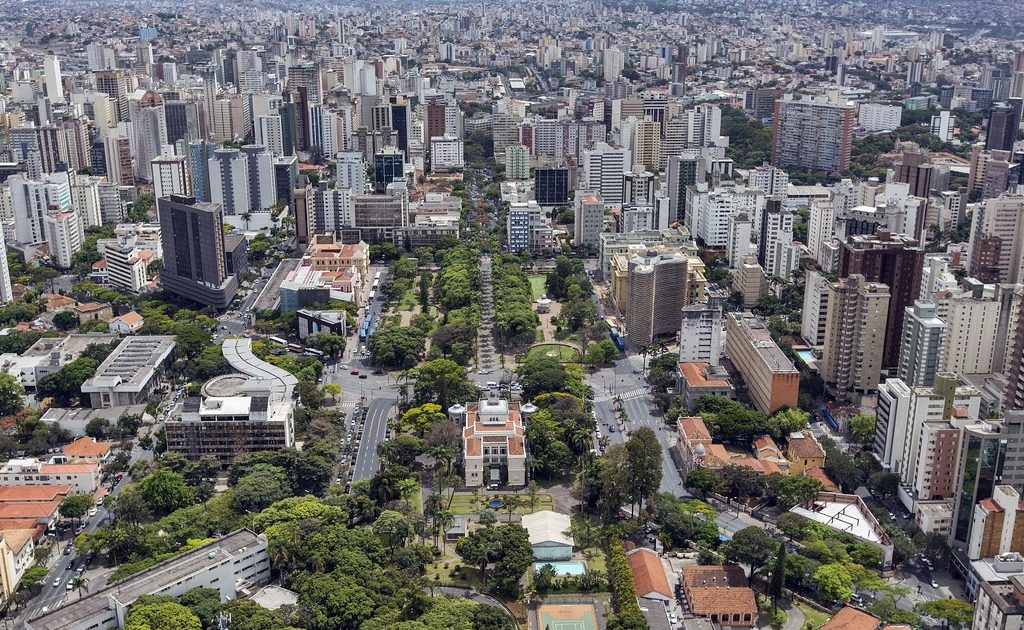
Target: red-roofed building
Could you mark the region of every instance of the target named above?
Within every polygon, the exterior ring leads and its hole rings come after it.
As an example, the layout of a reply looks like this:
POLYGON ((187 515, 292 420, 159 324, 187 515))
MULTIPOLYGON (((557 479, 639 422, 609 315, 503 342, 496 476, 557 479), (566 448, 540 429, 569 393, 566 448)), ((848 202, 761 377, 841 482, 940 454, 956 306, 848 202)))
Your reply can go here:
POLYGON ((0 485, 29 486, 70 485, 73 493, 93 495, 100 486, 100 466, 99 462, 81 463, 50 463, 35 459, 13 459, 0 466, 0 485))
POLYGON ((684 474, 698 466, 698 462, 702 462, 707 454, 712 444, 710 433, 701 417, 695 416, 691 417, 680 417, 677 421, 677 446, 682 459, 684 474))
POLYGON ((701 396, 710 395, 735 398, 735 391, 728 378, 727 372, 720 366, 714 367, 705 362, 678 362, 677 367, 676 390, 683 398, 684 407, 692 413, 696 408, 696 402, 701 396))
POLYGON ((829 478, 822 468, 816 467, 804 470, 804 475, 817 479, 821 482, 823 490, 829 492, 839 492, 840 489, 836 483, 829 478))
POLYGON ((83 436, 72 442, 63 448, 64 455, 74 462, 77 460, 96 461, 105 462, 109 459, 111 451, 112 443, 104 441, 98 441, 93 438, 83 436))
POLYGON ((883 623, 881 619, 867 612, 847 605, 843 607, 840 611, 821 627, 821 630, 878 630, 883 627, 883 623))
POLYGON ((56 500, 63 500, 71 491, 71 485, 49 485, 17 486, 11 485, 0 487, 0 503, 49 502, 56 500))
POLYGON ((448 410, 453 420, 463 424, 463 456, 466 485, 470 487, 488 486, 493 484, 519 486, 526 485, 526 449, 522 412, 519 403, 502 400, 492 390, 486 399, 463 406, 457 404, 448 410))
POLYGON ((641 547, 628 552, 626 556, 633 573, 636 593, 638 597, 660 601, 667 605, 673 601, 673 594, 663 567, 660 557, 652 549, 641 547))
POLYGON ((742 568, 734 565, 722 566, 689 565, 682 568, 680 575, 680 580, 691 614, 709 618, 713 624, 719 624, 724 627, 753 627, 757 625, 757 604, 753 590, 746 586, 746 578, 742 568))
POLYGON ((141 329, 144 324, 144 318, 133 310, 123 315, 112 317, 108 323, 109 329, 111 333, 128 335, 137 332, 141 329))

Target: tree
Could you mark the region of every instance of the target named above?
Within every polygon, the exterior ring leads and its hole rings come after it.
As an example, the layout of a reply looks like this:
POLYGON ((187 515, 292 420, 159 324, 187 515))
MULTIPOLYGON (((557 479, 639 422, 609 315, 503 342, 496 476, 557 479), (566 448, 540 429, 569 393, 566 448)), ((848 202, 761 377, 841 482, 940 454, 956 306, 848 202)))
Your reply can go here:
POLYGON ((712 493, 717 492, 720 487, 722 482, 718 474, 711 469, 703 468, 695 468, 689 472, 686 478, 686 486, 700 492, 702 497, 706 499, 708 493, 712 493))
POLYGON ((202 622, 191 610, 167 597, 150 596, 140 598, 130 607, 125 623, 125 630, 202 630, 202 622))
POLYGON ((748 497, 758 495, 762 492, 764 485, 763 477, 748 467, 732 464, 721 469, 720 474, 722 485, 722 490, 727 497, 738 500, 748 497))
POLYGON ((625 444, 626 450, 626 461, 627 491, 629 495, 631 504, 642 506, 644 500, 656 493, 660 485, 662 477, 662 449, 657 437, 649 427, 640 427, 632 432, 625 444))
MULTIPOLYGON (((220 594, 216 589, 200 587, 195 587, 184 593, 179 597, 179 602, 191 610, 200 620, 204 628, 216 627, 221 609, 220 594)), ((233 619, 231 628, 235 627, 233 619)))
POLYGON ((401 426, 406 430, 414 431, 417 435, 422 436, 431 429, 434 424, 443 421, 447 418, 440 405, 432 403, 427 403, 417 407, 412 407, 401 416, 401 426))
POLYGON ((49 397, 54 398, 54 404, 62 406, 68 406, 79 397, 81 386, 84 382, 93 376, 99 365, 99 361, 83 356, 66 364, 56 373, 47 375, 38 381, 36 395, 39 400, 49 397))
POLYGON ((460 540, 455 549, 465 561, 479 568, 482 584, 486 586, 488 565, 494 564, 493 575, 495 583, 495 590, 507 595, 514 595, 518 590, 518 583, 524 572, 535 561, 526 530, 517 524, 507 524, 476 531, 460 540))
POLYGON ((130 484, 125 486, 116 498, 112 509, 114 514, 116 523, 123 523, 130 526, 139 527, 149 516, 149 508, 137 485, 130 484))
POLYGON ((282 468, 268 464, 257 464, 251 468, 247 474, 239 480, 231 496, 231 506, 239 514, 259 512, 280 500, 289 496, 291 490, 286 473, 282 468))
POLYGON ((749 569, 748 585, 752 582, 754 574, 763 566, 771 556, 772 550, 775 546, 775 541, 763 528, 752 526, 739 530, 725 546, 725 556, 728 561, 747 565, 749 569))
POLYGON ((70 581, 70 584, 73 590, 77 590, 78 594, 81 599, 82 595, 82 591, 87 587, 89 580, 82 576, 73 577, 70 581))
POLYGON ((15 414, 24 407, 23 401, 23 397, 25 393, 23 386, 10 374, 6 372, 0 372, 0 416, 6 416, 15 414))
POLYGON ((326 395, 330 395, 332 400, 332 404, 336 401, 336 397, 341 394, 342 390, 339 384, 333 383, 325 383, 321 389, 322 393, 326 395))
POLYGON ((469 380, 465 369, 452 360, 443 358, 426 361, 416 371, 417 380, 414 389, 414 396, 417 404, 431 402, 435 403, 443 410, 456 403, 475 399, 478 394, 478 390, 469 380))
POLYGON ((374 522, 372 528, 374 534, 378 536, 385 545, 390 549, 393 555, 396 548, 401 547, 413 536, 413 530, 409 519, 399 512, 392 510, 384 510, 374 522))
POLYGON ((775 559, 775 564, 772 571, 768 587, 768 593, 772 600, 773 606, 773 610, 777 605, 778 600, 782 598, 784 592, 786 555, 785 543, 779 543, 775 559))
POLYGON ((957 599, 941 599, 920 603, 914 608, 919 612, 930 617, 943 621, 945 625, 953 630, 961 630, 971 627, 974 616, 974 607, 966 601, 957 599))
POLYGON ((898 490, 899 484, 899 475, 893 473, 879 472, 870 476, 868 482, 868 487, 872 490, 879 496, 884 499, 890 498, 895 496, 898 490))
POLYGON ((852 595, 852 578, 849 572, 842 564, 835 563, 821 565, 814 573, 812 578, 819 594, 828 601, 839 602, 847 602, 852 595))
POLYGON ((372 364, 391 369, 406 369, 414 367, 419 361, 425 347, 425 343, 423 335, 420 331, 412 327, 404 327, 393 325, 385 325, 372 334, 368 340, 366 345, 372 364))
POLYGON ((59 514, 65 518, 72 518, 78 521, 85 516, 93 504, 93 500, 91 496, 86 494, 72 494, 64 498, 61 502, 58 509, 59 514))
POLYGON ((802 431, 808 427, 809 414, 799 409, 790 408, 786 408, 775 413, 770 419, 773 422, 777 423, 780 431, 784 436, 794 432, 802 431))
POLYGON ((876 418, 870 415, 862 413, 858 413, 850 418, 848 422, 848 430, 854 441, 866 447, 870 445, 874 439, 876 427, 876 418))
POLYGON ((347 344, 344 337, 330 332, 322 332, 311 335, 307 338, 307 344, 333 358, 339 356, 344 353, 347 344))
POLYGON ((299 381, 296 390, 299 396, 300 401, 305 408, 312 410, 320 409, 323 405, 324 401, 324 394, 314 381, 304 379, 299 381))
POLYGON ((53 323, 56 328, 61 331, 68 331, 77 327, 79 323, 78 318, 73 311, 64 310, 55 314, 53 318, 53 323))
POLYGON ((813 499, 822 488, 821 482, 816 478, 804 475, 784 475, 776 473, 768 476, 766 486, 767 495, 776 503, 779 509, 787 511, 797 505, 801 505, 813 499))
POLYGON ((85 428, 85 433, 87 436, 97 440, 102 440, 106 438, 110 429, 110 422, 107 418, 99 417, 95 417, 88 422, 85 428))
POLYGON ((193 491, 189 488, 181 474, 164 469, 157 469, 139 482, 138 486, 140 494, 149 510, 158 515, 165 515, 177 509, 191 504, 194 499, 193 491))

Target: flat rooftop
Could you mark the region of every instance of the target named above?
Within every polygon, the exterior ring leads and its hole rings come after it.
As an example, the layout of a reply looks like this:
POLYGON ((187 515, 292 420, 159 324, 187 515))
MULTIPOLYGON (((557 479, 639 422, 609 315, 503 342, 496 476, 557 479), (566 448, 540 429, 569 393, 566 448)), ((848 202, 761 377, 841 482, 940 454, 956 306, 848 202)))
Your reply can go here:
POLYGON ((243 529, 173 559, 166 561, 128 578, 119 583, 96 592, 26 623, 26 627, 32 630, 57 630, 71 626, 81 626, 90 620, 98 623, 112 612, 110 600, 118 601, 127 606, 142 596, 156 592, 168 585, 228 561, 243 548, 260 543, 260 537, 252 531, 243 529))
POLYGON ((263 361, 256 357, 253 352, 251 339, 245 338, 225 339, 222 345, 222 353, 233 369, 254 379, 265 381, 271 391, 271 403, 289 403, 292 399, 292 394, 297 382, 297 378, 285 370, 263 361))
POLYGON ((166 360, 175 347, 175 335, 154 335, 152 336, 133 336, 125 338, 111 354, 99 366, 94 376, 82 385, 82 392, 94 392, 101 388, 118 387, 127 390, 139 391, 151 379, 157 367, 166 360))
POLYGON ((791 511, 812 520, 823 524, 835 530, 847 532, 857 537, 879 545, 888 544, 888 540, 883 540, 877 522, 868 510, 862 509, 860 501, 839 501, 823 498, 819 493, 819 497, 810 504, 810 509, 800 506, 794 507, 791 511))

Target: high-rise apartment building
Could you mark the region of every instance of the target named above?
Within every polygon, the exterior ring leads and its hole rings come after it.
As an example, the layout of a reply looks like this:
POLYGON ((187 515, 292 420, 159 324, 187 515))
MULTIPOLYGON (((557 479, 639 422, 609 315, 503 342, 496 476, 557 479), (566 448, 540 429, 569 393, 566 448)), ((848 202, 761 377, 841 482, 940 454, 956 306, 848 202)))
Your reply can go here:
POLYGON ((518 144, 507 146, 505 153, 505 175, 508 180, 525 180, 529 179, 529 150, 524 145, 518 144))
POLYGON ((1024 283, 1024 195, 1003 194, 996 197, 986 199, 975 206, 968 246, 967 268, 971 276, 983 282, 1024 283))
POLYGON ((936 293, 934 299, 939 303, 947 329, 943 346, 943 371, 959 374, 986 374, 993 371, 997 343, 1002 343, 1005 338, 999 339, 998 334, 1000 324, 1001 302, 984 295, 985 287, 979 283, 971 291, 945 290, 936 293))
POLYGON ((811 346, 823 346, 825 342, 827 325, 828 302, 830 293, 829 282, 821 272, 809 268, 805 273, 804 301, 802 310, 801 335, 811 346))
POLYGON ((154 188, 154 196, 158 198, 172 195, 187 196, 192 196, 192 189, 191 174, 186 156, 177 156, 165 151, 164 155, 159 155, 151 161, 151 178, 154 188))
POLYGON ((62 210, 57 207, 49 207, 43 216, 44 231, 51 261, 60 269, 68 269, 72 267, 74 254, 81 250, 84 239, 84 230, 78 213, 73 210, 62 210))
POLYGON ((132 150, 135 160, 134 176, 137 180, 148 181, 152 175, 150 164, 152 160, 161 154, 161 150, 168 142, 168 138, 164 104, 162 97, 154 90, 136 90, 129 98, 128 103, 131 126, 132 150))
POLYGON ((881 283, 868 281, 864 276, 853 274, 831 284, 828 305, 825 338, 821 368, 822 379, 834 389, 839 397, 844 397, 876 390, 882 368, 886 322, 890 299, 889 288, 881 283))
POLYGON ((709 293, 705 302, 684 306, 681 311, 682 315, 680 333, 679 362, 704 362, 711 366, 719 366, 722 352, 723 322, 723 306, 724 300, 721 295, 713 295, 709 293))
POLYGON ((548 215, 541 206, 534 201, 529 202, 515 202, 509 205, 506 220, 506 235, 509 253, 515 254, 525 251, 537 253, 551 251, 554 246, 553 235, 548 215))
POLYGON ((837 96, 793 98, 790 94, 775 102, 774 129, 772 140, 772 165, 787 166, 829 173, 843 173, 849 166, 856 115, 856 109, 852 103, 842 102, 837 96))
POLYGON ((678 155, 669 155, 668 160, 668 168, 667 172, 670 220, 686 224, 688 220, 686 213, 687 187, 692 186, 705 181, 705 161, 694 153, 689 153, 678 155))
POLYGON ((888 313, 885 320, 886 325, 882 369, 896 368, 898 364, 905 309, 913 304, 918 297, 922 272, 924 251, 913 238, 891 233, 886 228, 879 228, 875 234, 852 236, 840 249, 838 272, 839 278, 847 278, 852 275, 861 275, 869 282, 882 283, 889 287, 888 313))
POLYGON ((800 373, 772 338, 763 321, 749 313, 727 313, 725 317, 726 329, 726 353, 747 384, 752 402, 761 413, 770 414, 783 407, 796 407, 798 403, 800 373))
POLYGON ((128 101, 128 78, 122 70, 101 70, 94 73, 97 91, 107 95, 114 104, 118 123, 129 120, 128 101))
POLYGON ((574 205, 574 244, 578 247, 592 248, 596 249, 599 244, 599 238, 604 226, 604 204, 600 196, 596 193, 590 192, 576 191, 574 205))
POLYGON ((614 205, 623 203, 623 184, 626 170, 632 161, 629 149, 614 148, 606 143, 601 142, 596 144, 593 148, 584 152, 583 158, 584 184, 588 189, 599 193, 605 204, 614 205))
POLYGON ((934 383, 935 374, 941 370, 943 365, 943 351, 945 347, 947 324, 936 316, 936 305, 932 302, 917 300, 912 307, 907 307, 905 311, 897 377, 911 387, 930 386, 934 383))
POLYGON ((220 204, 200 202, 190 197, 171 196, 156 200, 161 230, 161 240, 164 253, 164 267, 160 275, 160 286, 165 290, 201 304, 218 309, 226 309, 238 290, 238 277, 229 270, 228 257, 245 259, 245 238, 241 239, 234 251, 229 251, 223 231, 224 216, 220 204))
POLYGON ((629 338, 629 343, 637 347, 651 343, 655 338, 666 335, 674 335, 679 331, 681 309, 685 306, 703 299, 703 295, 692 295, 689 258, 681 254, 660 254, 656 252, 646 252, 642 255, 631 257, 628 263, 628 302, 625 310, 626 328, 629 338))

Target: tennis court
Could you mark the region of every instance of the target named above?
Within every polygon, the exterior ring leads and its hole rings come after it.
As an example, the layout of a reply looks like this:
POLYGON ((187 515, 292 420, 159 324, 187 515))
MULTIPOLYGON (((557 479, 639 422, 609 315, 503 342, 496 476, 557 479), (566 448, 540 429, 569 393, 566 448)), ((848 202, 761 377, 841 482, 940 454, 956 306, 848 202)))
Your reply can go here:
POLYGON ((540 606, 537 611, 539 623, 539 630, 598 630, 595 607, 590 604, 554 605, 546 604, 540 606))

